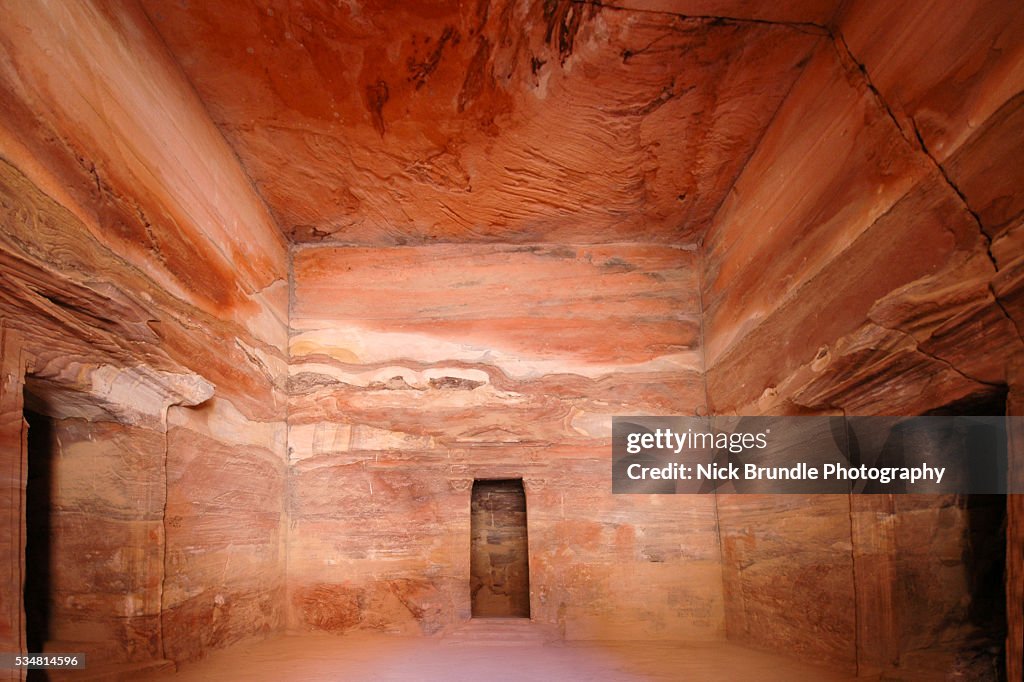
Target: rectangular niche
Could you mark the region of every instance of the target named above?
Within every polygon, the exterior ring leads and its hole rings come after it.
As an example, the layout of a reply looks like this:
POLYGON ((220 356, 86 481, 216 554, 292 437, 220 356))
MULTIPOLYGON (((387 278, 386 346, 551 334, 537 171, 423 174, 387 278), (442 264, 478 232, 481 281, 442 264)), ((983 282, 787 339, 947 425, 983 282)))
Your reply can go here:
POLYGON ((522 479, 507 480, 474 480, 471 499, 471 586, 472 617, 509 617, 530 618, 530 601, 526 501, 522 479))
MULTIPOLYGON (((55 436, 54 422, 50 418, 26 409, 23 415, 28 429, 25 442, 27 469, 25 500, 25 533, 23 606, 25 614, 26 644, 27 652, 42 652, 52 633, 51 618, 51 605, 58 598, 51 584, 51 576, 58 567, 52 556, 54 545, 51 529, 54 523, 52 493, 55 483, 55 436)), ((41 674, 30 670, 28 679, 41 674)), ((25 403, 33 402, 32 398, 26 394, 25 403)))

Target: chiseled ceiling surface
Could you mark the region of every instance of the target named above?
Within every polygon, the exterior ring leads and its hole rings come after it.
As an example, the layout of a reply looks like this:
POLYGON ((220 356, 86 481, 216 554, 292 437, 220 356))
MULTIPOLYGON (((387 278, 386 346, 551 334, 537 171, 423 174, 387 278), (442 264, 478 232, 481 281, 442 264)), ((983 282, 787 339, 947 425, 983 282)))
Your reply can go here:
POLYGON ((172 0, 142 0, 147 14, 195 87, 286 234, 292 241, 384 245, 441 242, 549 242, 598 243, 628 240, 683 244, 697 242, 807 59, 834 10, 834 1, 762 3, 687 0, 631 0, 637 5, 614 7, 562 0, 342 0, 223 0, 213 3, 172 0))

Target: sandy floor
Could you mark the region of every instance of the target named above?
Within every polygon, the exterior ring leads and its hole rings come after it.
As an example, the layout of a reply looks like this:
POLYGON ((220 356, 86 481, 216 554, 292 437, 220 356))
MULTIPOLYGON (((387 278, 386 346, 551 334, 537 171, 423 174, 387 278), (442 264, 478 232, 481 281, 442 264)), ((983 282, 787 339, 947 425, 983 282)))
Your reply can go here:
POLYGON ((299 680, 311 682, 345 680, 478 682, 583 680, 587 681, 694 680, 759 681, 792 681, 839 682, 855 678, 769 654, 724 643, 683 645, 659 643, 569 644, 449 642, 442 638, 418 639, 387 636, 350 636, 308 635, 280 637, 214 652, 202 661, 183 666, 179 673, 150 678, 167 682, 266 681, 299 680))

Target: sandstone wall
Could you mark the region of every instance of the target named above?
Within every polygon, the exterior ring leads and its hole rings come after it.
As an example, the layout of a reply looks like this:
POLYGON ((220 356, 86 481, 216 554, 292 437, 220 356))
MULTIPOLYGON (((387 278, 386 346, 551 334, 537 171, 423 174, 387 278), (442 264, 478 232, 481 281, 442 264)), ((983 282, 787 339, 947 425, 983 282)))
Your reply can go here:
MULTIPOLYGON (((202 656, 206 649, 224 646, 247 636, 275 632, 284 627, 284 573, 286 565, 286 519, 283 508, 285 481, 285 424, 277 418, 284 405, 283 398, 270 419, 256 419, 240 411, 229 399, 216 397, 197 408, 171 407, 167 422, 167 503, 164 520, 166 531, 166 574, 163 597, 165 654, 174 661, 189 660, 202 656)), ((270 403, 278 390, 267 386, 262 393, 270 403)))
MULTIPOLYGON (((1015 679, 1024 676, 1024 495, 1008 495, 1007 502, 1007 554, 1006 559, 1007 647, 1007 679, 1015 679)), ((1007 402, 1007 414, 1011 416, 1024 416, 1024 397, 1021 392, 1024 381, 1024 356, 1016 356, 1010 370, 1010 390, 1007 402)), ((1024 482, 1024 436, 1018 419, 1016 428, 1009 431, 1010 477, 1018 486, 1024 482)))
POLYGON ((522 478, 526 490, 532 617, 560 628, 568 638, 707 638, 722 634, 722 589, 713 497, 610 495, 610 419, 615 414, 692 414, 704 405, 700 355, 697 253, 676 248, 622 244, 593 247, 428 246, 381 249, 315 246, 294 252, 289 424, 290 510, 289 603, 292 628, 337 631, 372 629, 409 633, 432 633, 470 617, 470 492, 475 478, 522 478))
MULTIPOLYGON (((122 660, 149 655, 187 661, 203 651, 281 626, 285 562, 283 504, 285 399, 277 384, 286 373, 287 248, 268 213, 193 90, 139 8, 131 3, 76 3, 10 3, 0 30, 0 257, 0 317, 22 339, 30 389, 91 468, 66 472, 75 497, 67 504, 90 513, 58 514, 69 525, 54 539, 68 591, 54 596, 94 594, 90 603, 75 602, 116 638, 103 651, 120 650, 122 660), (125 481, 146 480, 146 486, 93 488, 120 467, 125 481), (102 539, 100 554, 84 553, 82 534, 102 539), (144 625, 144 633, 112 629, 130 622, 144 625), (131 506, 141 518, 121 518, 131 506), (122 587, 134 596, 128 605, 122 587)), ((81 637, 66 599, 55 607, 59 636, 81 637)), ((16 526, 3 529, 7 554, 19 554, 16 526)), ((103 653, 91 665, 116 659, 103 653)))
MULTIPOLYGON (((368 70, 337 90, 353 103, 360 144, 342 145, 348 121, 313 126, 300 108, 311 89, 263 82, 275 53, 225 49, 216 39, 195 42, 225 64, 244 59, 252 80, 231 80, 199 58, 177 64, 152 26, 178 9, 151 3, 151 17, 132 2, 8 3, 0 29, 0 367, 0 514, 0 650, 19 649, 25 475, 22 382, 60 440, 53 600, 55 643, 75 642, 109 663, 196 659, 206 649, 279 628, 434 633, 470 616, 470 491, 475 478, 523 478, 527 497, 532 615, 572 638, 702 638, 719 636, 795 652, 869 673, 959 637, 970 614, 970 568, 960 561, 978 508, 956 498, 611 496, 608 461, 610 417, 615 414, 782 413, 914 414, 945 405, 992 404, 1006 389, 1005 359, 1022 349, 1024 260, 1020 206, 1024 14, 1017 3, 846 3, 828 37, 829 2, 783 4, 748 22, 676 18, 673 2, 647 3, 670 14, 594 9, 575 61, 619 98, 626 125, 591 125, 592 81, 545 75, 550 91, 581 108, 576 128, 556 108, 544 119, 525 107, 518 131, 545 141, 557 122, 575 140, 606 134, 600 157, 538 153, 504 164, 484 203, 464 198, 468 172, 452 149, 411 164, 407 148, 435 149, 393 116, 416 97, 398 59, 388 119, 363 112, 383 76, 368 70), (257 82, 263 97, 299 97, 266 110, 296 125, 254 126, 247 108, 214 111, 256 176, 287 207, 289 233, 310 241, 350 228, 366 243, 428 243, 440 234, 473 242, 546 237, 574 241, 693 238, 715 214, 702 252, 653 245, 309 247, 297 250, 290 288, 286 243, 182 69, 205 96, 257 82), (733 47, 760 55, 749 70, 706 44, 709 34, 747 36, 733 47), (632 62, 657 66, 656 77, 619 87, 605 77, 632 62), (463 214, 495 218, 479 233, 434 198, 456 187, 463 214), (659 148, 653 131, 695 120, 702 134, 659 148), (330 182, 299 198, 313 168, 360 191, 337 200, 330 182), (672 70, 722 68, 694 93, 672 70), (601 33, 617 36, 608 62, 585 60, 601 33), (294 149, 307 158, 290 176, 270 173, 294 149), (688 159, 725 171, 680 179, 688 159), (534 167, 557 178, 556 193, 538 192, 534 167), (427 222, 405 212, 412 196, 431 214, 427 222), (604 180, 590 171, 616 149, 604 180), (321 233, 305 201, 325 212, 321 233), (381 194, 380 166, 397 182, 381 194), (389 157, 375 154, 387 129, 389 157)), ((492 122, 474 103, 470 154, 489 154, 492 122)), ((241 35, 284 28, 257 12, 241 35)), ((169 45, 192 39, 187 22, 165 31, 169 45)), ((513 14, 493 13, 487 31, 509 27, 513 14)), ((458 51, 489 59, 489 42, 458 51)), ((545 93, 535 72, 520 84, 545 93)))
MULTIPOLYGON (((0 514, 7 523, 0 533, 0 630, 0 644, 6 651, 21 651, 25 644, 24 608, 19 597, 22 591, 24 567, 24 517, 22 512, 25 503, 26 465, 25 439, 26 433, 23 406, 23 389, 25 362, 20 335, 8 327, 5 320, 0 317, 0 449, 0 514)), ((14 671, 2 671, 0 678, 7 680, 19 679, 19 674, 14 671)))
POLYGON ((141 2, 289 236, 298 243, 338 242, 371 246, 436 243, 610 243, 630 241, 689 244, 698 240, 812 49, 827 31, 807 24, 829 14, 835 0, 753 3, 742 0, 631 3, 640 11, 622 11, 609 2, 579 4, 573 0, 484 0, 468 5, 460 2, 331 4, 268 0, 258 5, 243 0, 182 4, 157 0, 141 2), (730 15, 767 21, 729 20, 730 15))
MULTIPOLYGON (((794 86, 713 222, 707 237, 703 292, 708 393, 713 413, 773 413, 918 414, 946 405, 965 411, 998 404, 1005 394, 1006 359, 1020 350, 1020 166, 1012 156, 1020 147, 1024 60, 1018 35, 1024 23, 1019 2, 881 4, 853 1, 838 16, 834 43, 821 45, 794 86)), ((917 652, 950 646, 969 634, 976 566, 964 561, 974 522, 1000 512, 976 501, 944 498, 718 498, 726 589, 741 599, 726 605, 728 635, 761 646, 807 651, 867 674, 910 662, 917 652)))

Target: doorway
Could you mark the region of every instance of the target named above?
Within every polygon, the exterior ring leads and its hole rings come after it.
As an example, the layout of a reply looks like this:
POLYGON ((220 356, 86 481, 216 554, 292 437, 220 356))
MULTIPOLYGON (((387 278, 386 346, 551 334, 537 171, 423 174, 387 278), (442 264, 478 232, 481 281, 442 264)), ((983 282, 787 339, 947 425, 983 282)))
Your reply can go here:
POLYGON ((530 618, 530 602, 526 498, 521 478, 508 480, 474 480, 471 498, 471 600, 473 617, 497 617, 530 618))
MULTIPOLYGON (((27 409, 23 413, 28 426, 27 447, 27 472, 25 498, 26 543, 25 550, 25 573, 23 599, 25 618, 26 648, 29 653, 38 653, 44 651, 44 646, 50 637, 51 603, 51 527, 53 476, 53 450, 55 446, 52 419, 27 409)), ((28 670, 27 680, 47 680, 48 676, 45 670, 28 670)))

